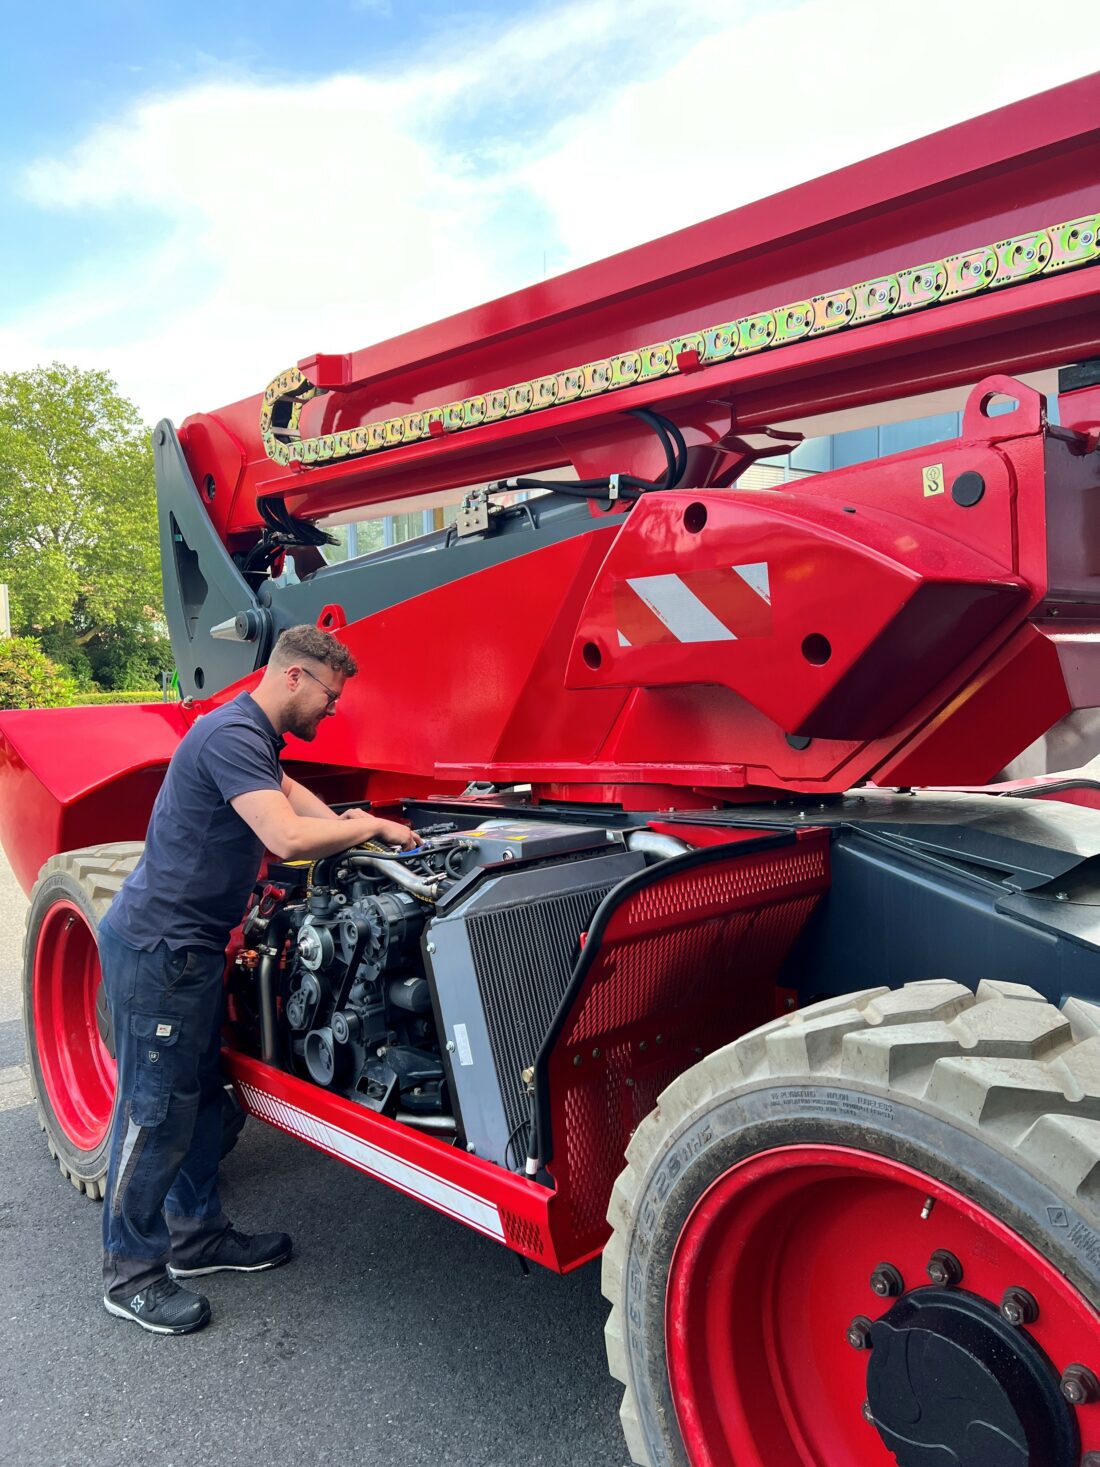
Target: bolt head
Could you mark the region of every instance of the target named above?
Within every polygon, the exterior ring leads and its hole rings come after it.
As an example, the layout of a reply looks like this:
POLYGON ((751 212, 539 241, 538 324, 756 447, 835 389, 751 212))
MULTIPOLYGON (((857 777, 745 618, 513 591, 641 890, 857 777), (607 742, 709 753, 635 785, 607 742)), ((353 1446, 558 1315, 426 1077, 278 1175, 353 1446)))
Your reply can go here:
POLYGON ((1081 1406, 1100 1400, 1100 1380, 1092 1370, 1081 1364, 1070 1364, 1063 1373, 1060 1384, 1062 1395, 1072 1406, 1081 1406))
POLYGON ((1009 1288, 1003 1296, 1000 1307, 1000 1313, 1009 1324, 1019 1327, 1034 1323, 1039 1314, 1038 1305, 1032 1294, 1022 1288, 1009 1288))
POLYGON ((872 1292, 881 1298, 896 1298, 904 1292, 904 1282, 900 1272, 892 1263, 881 1263, 873 1271, 869 1281, 872 1292))
POLYGON ((962 1265, 954 1255, 946 1250, 936 1250, 932 1255, 927 1268, 928 1276, 932 1283, 939 1287, 955 1287, 961 1282, 963 1275, 962 1265))
POLYGON ((871 1322, 866 1316, 856 1316, 851 1322, 846 1331, 846 1338, 849 1345, 854 1349, 862 1351, 872 1349, 871 1332, 871 1322))

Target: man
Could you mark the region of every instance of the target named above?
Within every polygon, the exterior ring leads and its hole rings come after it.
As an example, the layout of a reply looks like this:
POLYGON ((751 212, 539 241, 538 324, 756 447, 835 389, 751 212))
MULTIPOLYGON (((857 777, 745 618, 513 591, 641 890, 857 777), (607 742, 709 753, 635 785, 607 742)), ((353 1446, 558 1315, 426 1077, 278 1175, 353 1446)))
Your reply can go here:
POLYGON ((280 769, 284 733, 312 741, 323 719, 334 714, 346 681, 358 671, 351 655, 337 639, 310 626, 296 626, 280 635, 258 687, 197 720, 173 755, 151 816, 142 860, 120 890, 98 930, 104 985, 111 1013, 118 1077, 116 1111, 103 1212, 105 1308, 156 1333, 183 1334, 202 1328, 211 1318, 207 1300, 176 1281, 225 1270, 256 1271, 277 1266, 291 1257, 291 1238, 281 1232, 248 1237, 232 1228, 221 1209, 216 1181, 221 1148, 222 1096, 219 1053, 226 943, 244 912, 265 848, 283 859, 320 859, 372 838, 409 848, 416 840, 409 828, 353 809, 340 816, 280 769))

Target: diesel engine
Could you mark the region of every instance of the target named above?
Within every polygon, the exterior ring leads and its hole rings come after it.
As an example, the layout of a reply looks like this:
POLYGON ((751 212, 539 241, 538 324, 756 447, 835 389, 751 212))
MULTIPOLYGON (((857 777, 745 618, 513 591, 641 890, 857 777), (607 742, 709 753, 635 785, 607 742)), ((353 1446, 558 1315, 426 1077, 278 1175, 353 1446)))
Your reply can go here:
POLYGON ((548 821, 467 818, 467 830, 454 820, 427 828, 417 849, 400 853, 372 845, 309 863, 273 863, 247 916, 230 986, 230 1014, 241 1042, 275 1065, 412 1126, 452 1136, 468 1150, 516 1171, 525 1167, 530 1134, 532 1073, 541 1045, 563 1000, 587 930, 600 902, 620 881, 645 866, 645 855, 627 847, 620 832, 548 821))

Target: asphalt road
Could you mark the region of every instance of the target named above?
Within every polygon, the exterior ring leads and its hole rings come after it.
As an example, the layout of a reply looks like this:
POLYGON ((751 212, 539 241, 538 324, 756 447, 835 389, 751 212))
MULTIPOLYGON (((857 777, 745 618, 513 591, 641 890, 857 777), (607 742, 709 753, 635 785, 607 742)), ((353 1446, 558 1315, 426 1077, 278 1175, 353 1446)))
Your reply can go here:
POLYGON ((77 1194, 52 1163, 28 1100, 18 1013, 24 898, 0 856, 0 1389, 0 1435, 4 1460, 16 1467, 192 1467, 195 1462, 242 1467, 346 1467, 513 1467, 626 1467, 617 1413, 620 1389, 607 1375, 601 1336, 606 1311, 595 1264, 563 1279, 535 1269, 525 1278, 515 1257, 493 1243, 253 1120, 223 1167, 223 1195, 229 1213, 243 1229, 284 1228, 295 1234, 297 1257, 282 1270, 250 1277, 227 1275, 204 1280, 215 1313, 211 1326, 193 1337, 157 1337, 105 1315, 99 1290, 100 1208, 77 1194))

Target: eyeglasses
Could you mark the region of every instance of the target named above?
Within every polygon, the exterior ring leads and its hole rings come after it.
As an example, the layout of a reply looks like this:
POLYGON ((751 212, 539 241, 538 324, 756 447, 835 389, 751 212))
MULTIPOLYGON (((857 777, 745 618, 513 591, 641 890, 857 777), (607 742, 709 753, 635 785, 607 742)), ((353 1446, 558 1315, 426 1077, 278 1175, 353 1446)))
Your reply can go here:
POLYGON ((328 702, 328 709, 334 708, 340 696, 340 692, 333 692, 324 681, 311 672, 308 668, 303 666, 299 669, 303 672, 315 682, 319 684, 325 692, 328 702))

